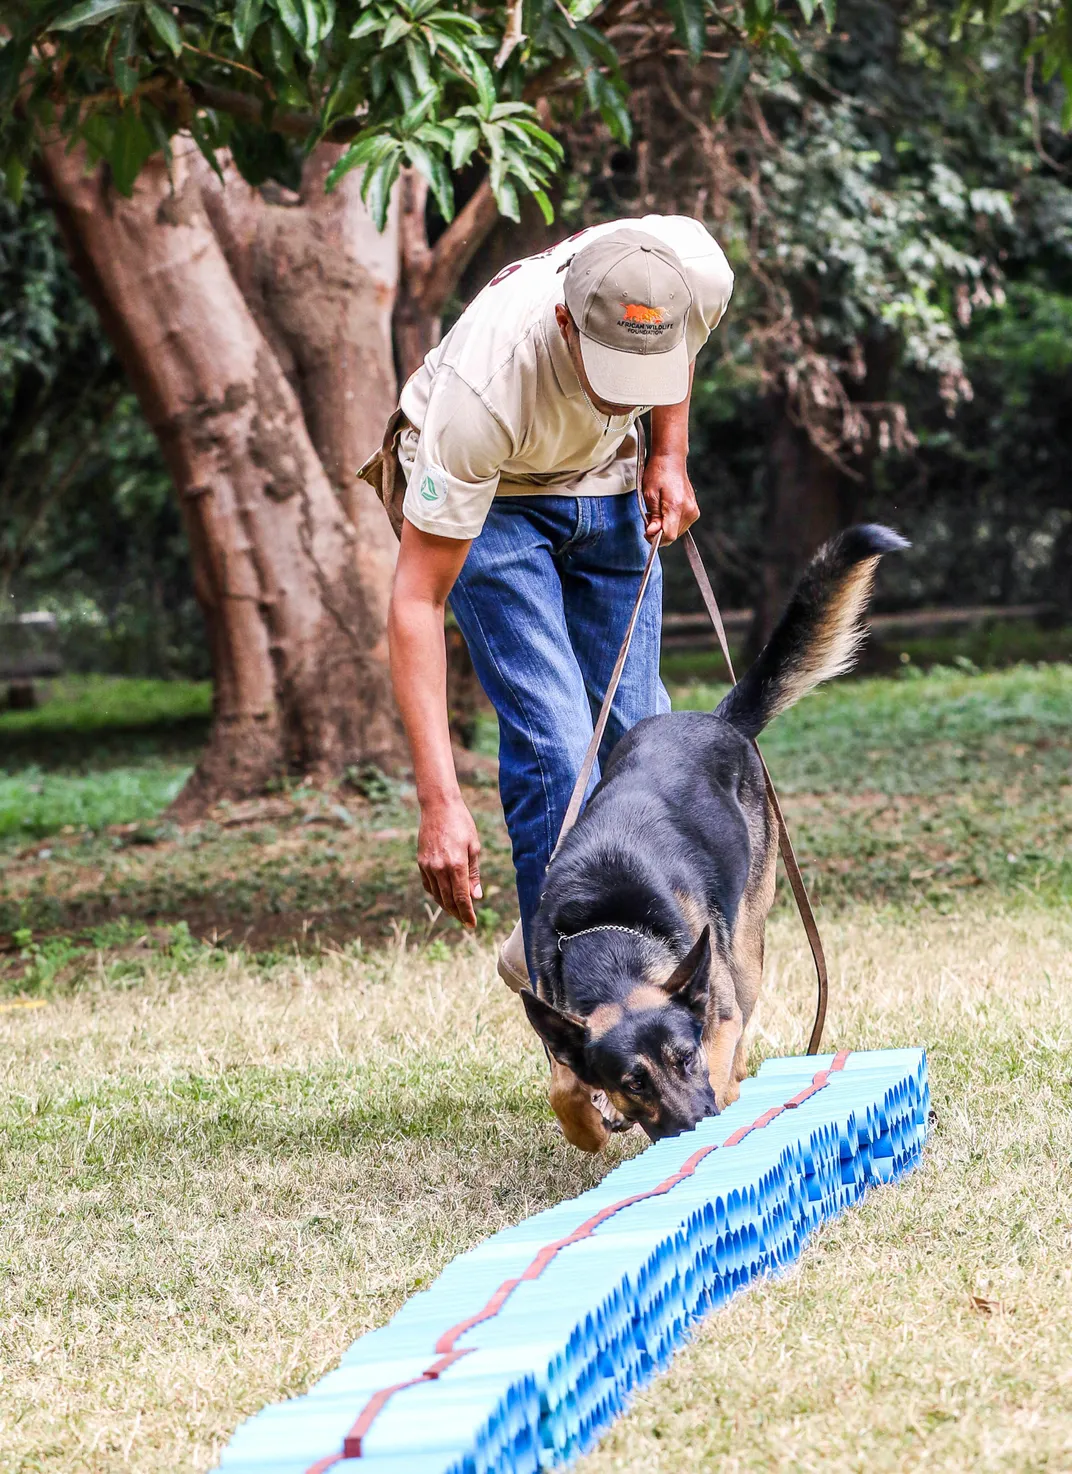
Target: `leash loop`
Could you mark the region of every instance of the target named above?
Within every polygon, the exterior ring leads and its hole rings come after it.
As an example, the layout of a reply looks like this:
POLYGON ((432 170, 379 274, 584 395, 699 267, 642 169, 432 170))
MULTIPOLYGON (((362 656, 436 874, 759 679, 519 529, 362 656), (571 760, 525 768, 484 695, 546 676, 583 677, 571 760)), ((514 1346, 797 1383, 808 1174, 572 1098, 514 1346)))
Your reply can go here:
MULTIPOLYGON (((775 816, 780 854, 809 944, 815 969, 817 988, 816 1011, 806 1054, 817 1055, 821 1044, 827 1011, 829 987, 827 963, 818 925, 773 782, 757 743, 752 742, 763 771, 767 795, 775 816)), ((624 668, 647 589, 663 538, 661 530, 653 540, 626 630, 578 777, 574 786, 551 859, 557 855, 567 834, 577 821, 624 668)), ((687 558, 717 637, 731 682, 737 684, 722 617, 708 576, 691 531, 686 531, 683 537, 687 558)), ((637 442, 636 490, 643 511, 642 488, 645 451, 644 429, 638 417, 635 426, 637 442)))

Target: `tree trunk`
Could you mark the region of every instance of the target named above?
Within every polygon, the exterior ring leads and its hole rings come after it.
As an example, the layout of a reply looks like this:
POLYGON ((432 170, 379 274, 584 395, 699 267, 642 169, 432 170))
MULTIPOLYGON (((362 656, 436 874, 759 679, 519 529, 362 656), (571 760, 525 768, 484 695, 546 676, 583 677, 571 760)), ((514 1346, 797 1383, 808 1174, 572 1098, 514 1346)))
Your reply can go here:
POLYGON ((332 196, 325 195, 321 180, 338 150, 322 145, 310 159, 301 193, 251 189, 229 168, 222 190, 197 150, 178 139, 171 182, 161 159, 146 166, 129 201, 117 196, 101 169, 85 174, 84 158, 55 144, 44 148, 44 166, 71 253, 159 441, 178 490, 191 549, 196 591, 205 616, 215 675, 213 727, 208 747, 175 808, 185 817, 213 802, 254 792, 283 770, 322 780, 362 761, 396 767, 404 751, 388 678, 385 619, 395 546, 384 512, 352 473, 376 444, 396 396, 389 326, 397 281, 397 222, 379 236, 362 205, 353 173, 332 196))
POLYGON ((791 421, 783 395, 779 394, 770 396, 771 434, 768 457, 764 549, 761 576, 748 643, 748 658, 753 660, 770 635, 802 567, 821 543, 853 520, 861 488, 813 444, 806 432, 791 421))
POLYGON ((855 456, 851 474, 821 450, 791 416, 785 393, 772 394, 768 400, 771 430, 768 455, 764 553, 759 590, 748 645, 748 657, 753 660, 771 633, 803 566, 822 543, 858 519, 879 446, 875 414, 889 407, 886 402, 899 348, 894 334, 871 337, 861 347, 863 373, 851 387, 850 397, 871 420, 871 433, 855 456))

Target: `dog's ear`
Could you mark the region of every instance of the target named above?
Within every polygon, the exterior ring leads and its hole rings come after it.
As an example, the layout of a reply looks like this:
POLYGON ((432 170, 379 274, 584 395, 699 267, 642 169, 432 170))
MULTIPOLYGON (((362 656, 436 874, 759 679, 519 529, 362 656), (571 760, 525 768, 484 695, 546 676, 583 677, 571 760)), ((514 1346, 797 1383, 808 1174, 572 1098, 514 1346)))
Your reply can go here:
POLYGON ((544 1042, 552 1056, 582 1078, 585 1072, 584 1052, 587 1034, 586 1025, 580 1020, 559 1011, 532 991, 524 990, 520 994, 529 1022, 544 1042))
POLYGON ((690 951, 663 985, 664 990, 675 1000, 685 1005, 699 1018, 705 1018, 708 1001, 711 970, 710 925, 704 929, 690 951))

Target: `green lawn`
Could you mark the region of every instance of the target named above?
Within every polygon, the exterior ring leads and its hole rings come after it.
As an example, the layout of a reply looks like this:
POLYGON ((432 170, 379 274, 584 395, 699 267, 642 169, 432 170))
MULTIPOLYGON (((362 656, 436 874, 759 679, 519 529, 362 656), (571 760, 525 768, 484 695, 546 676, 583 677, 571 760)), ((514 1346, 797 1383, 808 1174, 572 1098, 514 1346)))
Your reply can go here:
MULTIPOLYGON (((0 728, 0 810, 17 818, 0 845, 0 1465, 2 1474, 204 1471, 243 1415, 307 1386, 456 1254, 498 1228, 588 1186, 640 1141, 617 1137, 608 1160, 588 1160, 563 1144, 546 1105, 544 1057, 493 970, 494 939, 513 918, 509 857, 490 770, 466 791, 485 838, 486 903, 476 939, 429 917, 413 869, 416 810, 404 784, 320 793, 295 787, 180 830, 158 816, 205 728, 204 694, 177 689, 174 725, 139 719, 139 702, 98 690, 123 720, 68 736, 57 706, 0 728)), ((793 1274, 755 1289, 715 1317, 577 1472, 708 1470, 1058 1470, 1072 1467, 1072 911, 1072 667, 1020 667, 980 675, 961 670, 835 684, 777 723, 763 740, 820 905, 833 978, 828 1043, 853 1047, 927 1045, 937 1121, 922 1171, 825 1228, 793 1274)), ((800 1051, 810 1019, 812 981, 805 943, 783 897, 772 920, 754 1055, 800 1051)), ((717 690, 676 689, 678 704, 713 705, 717 690)))
MULTIPOLYGON (((148 926, 186 920, 199 935, 225 935, 261 948, 287 942, 389 937, 395 918, 424 923, 424 899, 412 861, 417 811, 406 785, 384 783, 368 797, 346 788, 325 796, 300 787, 186 830, 155 820, 182 782, 197 752, 188 726, 135 721, 127 700, 123 728, 84 734, 74 763, 63 733, 57 752, 41 726, 33 755, 0 757, 0 931, 67 932, 126 916, 148 926)), ((1072 666, 1050 665, 979 674, 943 669, 922 676, 835 682, 774 723, 762 743, 785 803, 800 856, 819 901, 829 909, 872 903, 942 909, 968 890, 984 888, 1011 900, 1072 898, 1072 666)), ((490 772, 470 796, 485 843, 486 925, 505 922, 512 907, 509 851, 490 772)), ((724 687, 674 687, 677 706, 714 707, 724 687)), ((204 692, 181 686, 170 698, 189 723, 204 692)), ((61 704, 28 717, 58 723, 61 704)), ((483 730, 482 745, 494 751, 494 731, 483 730)), ((0 718, 0 755, 9 732, 0 718)))

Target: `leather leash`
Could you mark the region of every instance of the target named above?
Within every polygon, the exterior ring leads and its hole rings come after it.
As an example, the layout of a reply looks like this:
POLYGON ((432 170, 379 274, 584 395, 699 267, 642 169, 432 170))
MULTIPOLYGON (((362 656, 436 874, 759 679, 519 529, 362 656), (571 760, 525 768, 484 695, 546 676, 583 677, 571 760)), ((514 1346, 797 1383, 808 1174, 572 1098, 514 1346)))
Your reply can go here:
MULTIPOLYGON (((828 973, 824 950, 815 916, 774 785, 757 743, 752 741, 763 771, 767 792, 776 820, 780 853, 809 944, 815 968, 817 985, 816 1011, 807 1051, 808 1056, 817 1054, 822 1040, 828 1001, 828 973)), ((652 543, 630 618, 587 750, 566 811, 552 857, 558 853, 565 837, 577 821, 632 641, 641 608, 662 542, 661 531, 652 543)), ((735 684, 736 680, 723 622, 712 587, 691 531, 686 531, 684 537, 685 551, 707 612, 715 630, 731 682, 735 684)), ((637 439, 637 495, 641 497, 644 462, 644 434, 639 419, 636 423, 637 439)))
MULTIPOLYGON (((828 1002, 828 975, 825 953, 814 912, 787 827, 776 790, 757 743, 753 740, 753 745, 762 767, 768 796, 776 818, 779 846, 786 872, 809 944, 815 968, 817 984, 816 1010, 807 1055, 818 1054, 822 1038, 828 1002)), ((686 554, 707 611, 715 629, 731 682, 737 684, 723 623, 714 593, 691 531, 686 531, 684 538, 686 554)))

